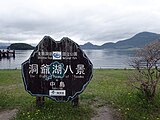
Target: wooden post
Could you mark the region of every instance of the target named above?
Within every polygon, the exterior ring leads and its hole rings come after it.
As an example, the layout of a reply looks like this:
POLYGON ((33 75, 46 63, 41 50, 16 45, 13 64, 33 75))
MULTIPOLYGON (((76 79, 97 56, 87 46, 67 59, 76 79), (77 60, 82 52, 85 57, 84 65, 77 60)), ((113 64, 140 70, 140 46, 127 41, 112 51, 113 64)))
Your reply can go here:
POLYGON ((72 99, 72 103, 73 107, 78 107, 79 105, 79 96, 77 96, 73 101, 72 99))
POLYGON ((5 51, 3 49, 2 54, 4 58, 5 56, 5 51))
POLYGON ((6 51, 7 57, 8 59, 9 57, 9 51, 8 50, 6 51))
POLYGON ((0 49, 0 51, 0 58, 1 60, 1 55, 2 53, 0 49))
POLYGON ((15 59, 15 50, 13 50, 13 56, 15 59))
POLYGON ((36 106, 39 107, 43 107, 44 105, 44 96, 36 96, 36 106))

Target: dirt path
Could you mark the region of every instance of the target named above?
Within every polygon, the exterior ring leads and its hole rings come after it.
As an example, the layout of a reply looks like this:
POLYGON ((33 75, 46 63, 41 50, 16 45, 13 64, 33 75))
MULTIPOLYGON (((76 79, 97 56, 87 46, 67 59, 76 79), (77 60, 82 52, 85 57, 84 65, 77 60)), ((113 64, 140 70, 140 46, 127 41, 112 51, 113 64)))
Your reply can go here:
POLYGON ((18 110, 16 109, 12 109, 14 110, 9 110, 1 111, 0 114, 0 120, 9 120, 14 117, 15 117, 16 114, 18 110))
POLYGON ((109 109, 108 107, 107 109, 106 105, 104 108, 104 106, 96 110, 97 114, 97 115, 90 119, 93 120, 113 120, 113 117, 109 109))
POLYGON ((106 106, 102 106, 104 107, 101 107, 96 110, 97 114, 98 115, 96 115, 92 118, 90 119, 93 120, 119 120, 121 119, 117 116, 119 115, 116 115, 115 111, 112 110, 106 106))

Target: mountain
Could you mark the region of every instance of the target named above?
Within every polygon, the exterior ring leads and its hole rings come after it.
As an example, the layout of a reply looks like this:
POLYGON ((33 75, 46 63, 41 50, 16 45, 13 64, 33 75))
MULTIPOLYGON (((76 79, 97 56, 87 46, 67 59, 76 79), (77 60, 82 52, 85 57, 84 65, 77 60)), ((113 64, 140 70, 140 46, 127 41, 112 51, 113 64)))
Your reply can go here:
POLYGON ((83 44, 85 45, 81 45, 79 46, 83 49, 98 49, 100 47, 96 45, 91 44, 93 43, 88 42, 88 43, 83 44))
POLYGON ((32 46, 28 44, 24 43, 14 43, 9 46, 7 48, 15 50, 31 50, 35 48, 35 47, 32 46))
POLYGON ((4 43, 0 42, 0 49, 6 49, 7 47, 8 45, 9 47, 9 43, 4 43))
POLYGON ((156 40, 160 40, 160 34, 153 33, 149 32, 143 32, 139 33, 132 37, 132 38, 121 41, 119 41, 116 43, 115 44, 115 48, 131 48, 135 47, 140 48, 146 45, 147 44, 148 44, 156 40))
MULTIPOLYGON (((84 44, 85 45, 81 45, 79 46, 83 49, 117 49, 134 48, 141 48, 147 44, 148 44, 154 41, 159 40, 160 40, 160 34, 158 34, 150 32, 143 32, 139 33, 128 39, 122 40, 117 41, 119 42, 113 43, 112 42, 106 43, 100 46, 96 45, 93 44, 89 42, 84 44)), ((34 47, 28 44, 23 43, 19 43, 11 44, 10 47, 8 43, 0 43, 0 49, 4 49, 8 46, 12 49, 22 50, 26 49, 24 50, 30 49, 34 49, 34 47)))
POLYGON ((84 49, 106 49, 110 48, 117 49, 135 48, 141 48, 145 46, 145 45, 157 40, 160 40, 160 34, 153 33, 149 32, 142 32, 140 33, 139 33, 130 38, 125 40, 121 40, 115 43, 109 42, 110 43, 106 43, 100 46, 93 45, 92 43, 87 43, 83 45, 81 45, 81 48, 84 49))
POLYGON ((115 43, 109 42, 110 43, 106 43, 100 46, 99 48, 103 49, 108 48, 115 48, 115 43))

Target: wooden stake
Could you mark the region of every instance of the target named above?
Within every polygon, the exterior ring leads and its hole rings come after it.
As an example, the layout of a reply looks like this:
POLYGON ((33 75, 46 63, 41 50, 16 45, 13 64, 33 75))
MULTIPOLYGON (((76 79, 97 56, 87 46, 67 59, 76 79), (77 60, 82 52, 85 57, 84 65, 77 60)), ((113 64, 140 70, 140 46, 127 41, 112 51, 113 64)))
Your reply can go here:
POLYGON ((36 96, 36 106, 39 107, 43 107, 44 105, 44 96, 36 96))
POLYGON ((77 96, 72 102, 73 107, 78 107, 79 105, 79 97, 77 96))

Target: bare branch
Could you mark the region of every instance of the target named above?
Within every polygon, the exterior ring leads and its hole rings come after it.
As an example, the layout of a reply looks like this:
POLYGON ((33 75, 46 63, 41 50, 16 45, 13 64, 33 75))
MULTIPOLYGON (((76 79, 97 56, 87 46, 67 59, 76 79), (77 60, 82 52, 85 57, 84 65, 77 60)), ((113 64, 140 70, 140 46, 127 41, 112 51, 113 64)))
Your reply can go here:
POLYGON ((138 72, 133 73, 132 76, 129 77, 130 80, 132 85, 133 86, 138 89, 142 91, 143 91, 144 95, 146 96, 147 100, 151 100, 155 96, 155 92, 157 85, 160 80, 160 40, 157 41, 147 45, 143 48, 138 50, 135 56, 131 61, 130 59, 130 66, 131 66, 138 72))

